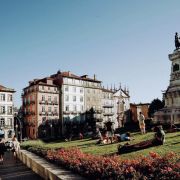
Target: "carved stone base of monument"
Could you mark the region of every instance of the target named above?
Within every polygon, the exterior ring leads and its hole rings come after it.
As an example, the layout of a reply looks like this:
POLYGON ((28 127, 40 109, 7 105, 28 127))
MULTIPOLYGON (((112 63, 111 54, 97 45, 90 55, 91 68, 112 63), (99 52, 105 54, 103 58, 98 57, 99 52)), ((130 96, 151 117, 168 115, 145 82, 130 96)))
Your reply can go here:
POLYGON ((156 123, 161 122, 159 123, 172 124, 180 124, 180 49, 177 49, 179 50, 175 50, 171 55, 170 53, 169 58, 171 62, 171 68, 170 83, 167 89, 163 95, 165 102, 165 107, 159 111, 154 114, 154 122, 156 123))

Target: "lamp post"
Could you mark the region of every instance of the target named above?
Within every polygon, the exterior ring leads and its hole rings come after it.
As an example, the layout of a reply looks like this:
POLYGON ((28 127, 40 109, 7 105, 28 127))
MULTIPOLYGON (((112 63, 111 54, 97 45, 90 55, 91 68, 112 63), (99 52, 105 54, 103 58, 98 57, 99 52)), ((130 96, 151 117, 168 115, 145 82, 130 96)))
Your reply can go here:
POLYGON ((52 137, 52 124, 50 124, 51 132, 51 139, 52 137))
POLYGON ((16 124, 15 127, 16 129, 16 133, 15 134, 18 139, 18 124, 16 124))

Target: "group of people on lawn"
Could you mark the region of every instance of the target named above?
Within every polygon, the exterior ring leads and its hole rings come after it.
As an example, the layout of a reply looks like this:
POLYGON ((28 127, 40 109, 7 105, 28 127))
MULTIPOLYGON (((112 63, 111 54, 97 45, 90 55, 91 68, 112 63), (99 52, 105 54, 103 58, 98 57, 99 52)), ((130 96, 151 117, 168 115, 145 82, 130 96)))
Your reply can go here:
MULTIPOLYGON (((115 134, 114 131, 113 126, 113 122, 109 120, 105 124, 105 130, 101 132, 98 128, 97 131, 97 135, 99 139, 98 138, 97 144, 107 144, 117 142, 127 141, 134 140, 134 138, 132 138, 130 132, 128 132, 120 134, 115 134)), ((138 149, 145 148, 153 146, 160 145, 164 144, 165 140, 165 134, 163 129, 162 126, 157 126, 153 128, 153 130, 155 133, 154 138, 150 140, 145 141, 135 144, 131 145, 128 143, 123 146, 123 149, 134 149, 134 150, 138 149), (125 147, 127 148, 124 148, 125 147)), ((140 111, 138 121, 139 119, 139 127, 142 135, 146 133, 145 126, 145 118, 144 116, 140 111)))

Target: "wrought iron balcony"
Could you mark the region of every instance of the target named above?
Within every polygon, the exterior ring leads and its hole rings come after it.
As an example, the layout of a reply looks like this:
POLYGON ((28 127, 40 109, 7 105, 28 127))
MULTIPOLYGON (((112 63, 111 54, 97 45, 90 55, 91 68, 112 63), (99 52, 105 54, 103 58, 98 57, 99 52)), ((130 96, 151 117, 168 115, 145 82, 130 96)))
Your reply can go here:
POLYGON ((40 99, 39 104, 45 104, 47 102, 45 100, 41 100, 40 99))
POLYGON ((103 107, 106 108, 113 108, 115 106, 112 104, 104 104, 103 107))
POLYGON ((115 114, 112 112, 106 112, 102 114, 105 116, 113 116, 115 114))

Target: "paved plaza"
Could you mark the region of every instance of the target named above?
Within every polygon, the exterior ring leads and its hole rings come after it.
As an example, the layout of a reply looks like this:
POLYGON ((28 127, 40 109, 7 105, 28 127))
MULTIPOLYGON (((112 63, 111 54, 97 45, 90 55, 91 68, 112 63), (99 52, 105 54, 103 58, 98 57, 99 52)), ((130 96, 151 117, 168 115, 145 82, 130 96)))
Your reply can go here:
POLYGON ((8 152, 5 153, 4 160, 4 164, 2 165, 0 165, 0 180, 10 180, 8 179, 17 180, 25 180, 23 179, 30 180, 41 180, 42 178, 36 174, 30 169, 26 167, 23 163, 19 161, 16 163, 13 158, 12 153, 8 151, 8 152))

